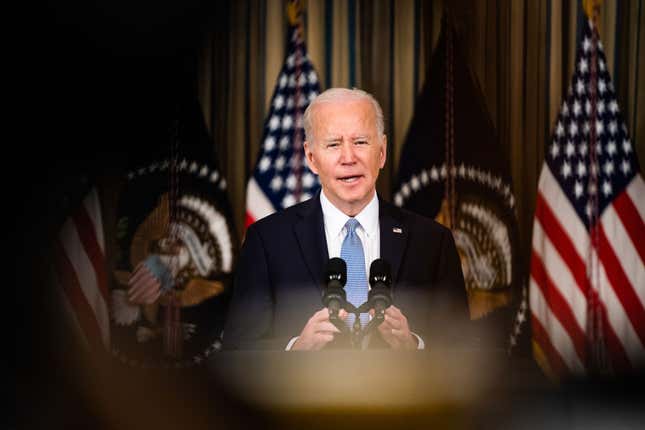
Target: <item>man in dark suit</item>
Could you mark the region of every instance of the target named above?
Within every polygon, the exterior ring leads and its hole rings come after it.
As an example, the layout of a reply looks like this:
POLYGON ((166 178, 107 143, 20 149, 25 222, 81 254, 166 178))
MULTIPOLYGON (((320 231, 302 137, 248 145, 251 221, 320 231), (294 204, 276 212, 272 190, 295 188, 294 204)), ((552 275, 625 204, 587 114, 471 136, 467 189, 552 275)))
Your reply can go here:
MULTIPOLYGON (((330 89, 319 95, 308 107, 304 116, 306 160, 312 171, 319 176, 323 190, 311 199, 258 221, 249 227, 239 260, 224 338, 225 348, 309 350, 348 344, 346 337, 329 320, 329 311, 322 306, 321 298, 324 270, 329 258, 348 255, 346 246, 349 235, 359 246, 359 261, 365 261, 365 270, 356 278, 356 263, 348 273, 348 278, 358 279, 366 297, 368 287, 365 276, 373 259, 384 258, 392 267, 393 303, 385 312, 385 320, 368 339, 369 346, 378 345, 395 349, 423 349, 439 343, 448 343, 463 329, 467 319, 467 302, 460 262, 452 236, 448 229, 431 220, 397 208, 379 199, 376 194, 375 186, 379 171, 385 164, 387 149, 381 107, 372 96, 360 90, 330 89)), ((346 319, 347 313, 341 310, 341 317, 346 319)))

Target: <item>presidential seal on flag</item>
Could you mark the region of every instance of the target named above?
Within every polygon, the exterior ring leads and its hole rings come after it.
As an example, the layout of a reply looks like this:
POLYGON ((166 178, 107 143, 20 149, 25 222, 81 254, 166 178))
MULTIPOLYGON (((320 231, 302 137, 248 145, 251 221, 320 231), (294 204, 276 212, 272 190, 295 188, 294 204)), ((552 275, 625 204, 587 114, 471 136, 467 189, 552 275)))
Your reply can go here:
POLYGON ((441 35, 434 53, 429 78, 419 96, 401 155, 397 184, 392 193, 396 205, 436 220, 451 229, 460 257, 468 298, 471 319, 481 321, 480 327, 490 327, 491 334, 498 338, 499 344, 507 342, 505 333, 511 325, 515 307, 521 306, 522 286, 518 249, 518 226, 509 163, 504 155, 481 90, 464 57, 459 38, 447 16, 444 17, 441 35))
POLYGON ((133 366, 148 366, 183 367, 198 364, 221 347, 221 335, 225 314, 225 301, 222 297, 227 289, 234 258, 234 235, 225 193, 227 183, 218 171, 206 163, 186 158, 173 158, 151 163, 128 172, 117 218, 117 263, 113 272, 113 288, 111 292, 111 316, 113 331, 113 353, 120 361, 133 366))
POLYGON ((408 181, 403 182, 394 197, 395 204, 400 207, 413 207, 416 199, 425 199, 429 195, 440 195, 435 191, 447 187, 450 180, 457 183, 455 188, 459 190, 450 203, 447 197, 442 198, 439 209, 435 216, 436 220, 451 229, 460 257, 464 279, 468 295, 471 319, 479 319, 493 310, 507 306, 512 302, 512 292, 511 287, 514 280, 514 267, 517 263, 512 260, 516 245, 516 232, 514 228, 515 210, 514 198, 510 186, 503 177, 482 167, 461 163, 448 169, 445 164, 428 166, 413 174, 408 181))

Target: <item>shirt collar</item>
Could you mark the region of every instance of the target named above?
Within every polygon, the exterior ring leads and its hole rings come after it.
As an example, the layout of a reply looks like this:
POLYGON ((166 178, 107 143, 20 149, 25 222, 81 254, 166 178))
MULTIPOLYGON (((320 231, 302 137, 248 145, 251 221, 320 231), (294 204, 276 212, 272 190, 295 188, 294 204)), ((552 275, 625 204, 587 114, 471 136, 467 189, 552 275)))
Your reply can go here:
MULTIPOLYGON (((326 196, 324 190, 321 190, 320 199, 325 227, 329 234, 333 237, 340 235, 347 221, 350 217, 334 206, 326 196)), ((367 205, 355 217, 368 237, 376 235, 378 231, 379 207, 377 193, 374 193, 373 197, 367 205)))

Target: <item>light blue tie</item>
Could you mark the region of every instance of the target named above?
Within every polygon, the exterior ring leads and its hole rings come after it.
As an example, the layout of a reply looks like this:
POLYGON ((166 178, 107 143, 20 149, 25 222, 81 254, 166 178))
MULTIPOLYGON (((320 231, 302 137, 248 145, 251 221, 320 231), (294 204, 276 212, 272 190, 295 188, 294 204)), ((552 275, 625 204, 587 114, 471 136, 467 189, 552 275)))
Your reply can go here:
MULTIPOLYGON (((341 247, 341 258, 345 261, 347 268, 347 279, 345 288, 348 301, 357 307, 367 301, 368 293, 368 286, 365 269, 365 261, 362 243, 355 230, 360 224, 356 219, 350 218, 345 225, 347 233, 341 247)), ((367 323, 369 319, 369 315, 366 313, 360 315, 361 326, 364 327, 367 323)), ((355 319, 355 315, 350 313, 346 321, 351 330, 355 319)))

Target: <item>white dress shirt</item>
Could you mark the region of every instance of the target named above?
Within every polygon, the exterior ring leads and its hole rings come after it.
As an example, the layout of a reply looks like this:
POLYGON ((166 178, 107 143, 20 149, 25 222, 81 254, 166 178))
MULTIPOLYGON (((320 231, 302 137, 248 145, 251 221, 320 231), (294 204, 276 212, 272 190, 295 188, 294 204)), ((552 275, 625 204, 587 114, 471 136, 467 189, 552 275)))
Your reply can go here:
MULTIPOLYGON (((380 257, 380 237, 379 214, 379 201, 375 192, 373 197, 367 205, 354 217, 359 223, 356 232, 362 243, 365 258, 366 278, 368 278, 371 263, 380 257)), ((323 214, 324 227, 329 258, 340 257, 342 244, 347 234, 347 230, 345 226, 350 217, 334 206, 331 202, 325 195, 324 190, 321 190, 320 197, 320 201, 323 214)), ((418 349, 425 349, 424 341, 416 334, 411 332, 418 339, 418 349)), ((293 345, 297 340, 298 335, 290 340, 285 349, 290 350, 293 345)), ((365 347, 369 341, 368 336, 366 337, 365 347)))
MULTIPOLYGON (((354 217, 359 223, 356 232, 362 243, 364 252, 366 271, 366 279, 368 276, 371 262, 380 258, 380 238, 379 215, 379 205, 376 193, 374 195, 370 202, 354 217)), ((347 234, 347 230, 345 226, 350 217, 335 207, 321 190, 320 198, 323 215, 325 233, 329 258, 340 257, 342 244, 347 234)))

